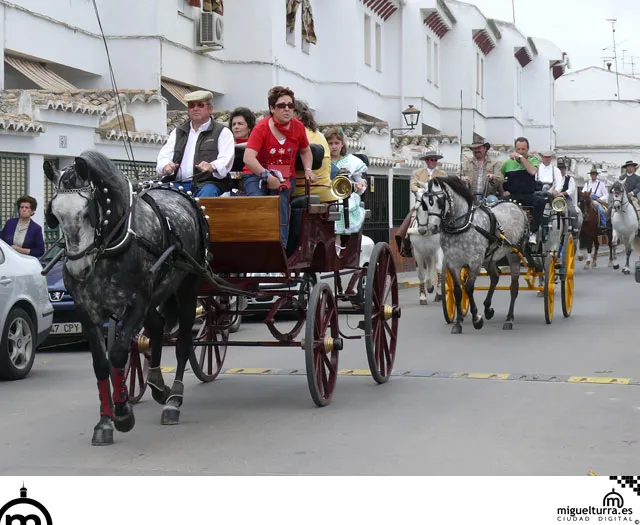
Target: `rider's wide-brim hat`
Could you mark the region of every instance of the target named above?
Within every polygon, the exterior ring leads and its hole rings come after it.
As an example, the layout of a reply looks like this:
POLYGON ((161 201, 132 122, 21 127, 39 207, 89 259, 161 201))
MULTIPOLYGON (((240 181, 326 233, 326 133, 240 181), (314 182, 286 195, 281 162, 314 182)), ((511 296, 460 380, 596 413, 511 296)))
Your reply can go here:
POLYGON ((187 102, 208 101, 213 99, 213 93, 209 91, 203 90, 199 90, 197 91, 191 92, 184 95, 184 101, 187 102))
POLYGON ((599 173, 597 168, 591 168, 591 171, 590 169, 589 174, 593 174, 593 173, 597 174, 599 173))
POLYGON ((626 168, 628 166, 633 166, 637 167, 638 165, 639 164, 633 161, 629 160, 630 161, 626 161, 622 168, 626 168))
POLYGON ((443 158, 443 156, 434 151, 427 151, 427 152, 420 156, 419 159, 422 160, 426 160, 430 158, 432 158, 438 160, 443 158))
POLYGON ((486 150, 489 150, 491 148, 491 144, 488 142, 475 142, 467 146, 469 149, 473 149, 484 146, 486 150))

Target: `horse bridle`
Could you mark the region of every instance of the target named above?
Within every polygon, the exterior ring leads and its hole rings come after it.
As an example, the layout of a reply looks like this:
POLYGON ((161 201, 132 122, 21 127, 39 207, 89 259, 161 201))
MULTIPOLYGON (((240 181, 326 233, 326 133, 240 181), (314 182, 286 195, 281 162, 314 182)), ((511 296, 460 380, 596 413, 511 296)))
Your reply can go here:
POLYGON ((623 188, 618 191, 612 189, 613 197, 611 205, 611 209, 614 210, 614 206, 616 202, 620 202, 620 212, 623 213, 625 212, 625 208, 631 203, 627 194, 627 201, 624 205, 622 202, 623 200, 622 196, 624 192, 626 195, 626 190, 623 188))
MULTIPOLYGON (((442 231, 449 234, 459 234, 468 230, 471 226, 473 214, 473 206, 470 206, 468 212, 463 215, 449 219, 445 218, 447 214, 445 206, 449 204, 449 209, 453 209, 453 205, 452 198, 442 185, 440 191, 432 191, 432 184, 429 184, 430 189, 424 193, 421 199, 423 210, 427 212, 427 216, 434 216, 439 218, 442 225, 442 231), (429 211, 424 200, 425 197, 429 197, 429 206, 433 206, 435 202, 438 206, 440 212, 436 213, 429 211), (457 224, 461 219, 465 223, 459 226, 457 224)), ((428 181, 431 183, 434 181, 428 181)))
MULTIPOLYGON (((131 231, 131 214, 133 194, 133 190, 130 181, 128 181, 129 195, 129 205, 127 211, 121 218, 109 235, 105 237, 103 229, 107 227, 109 223, 109 219, 102 220, 101 208, 97 203, 96 194, 99 192, 95 185, 91 182, 86 186, 78 188, 65 189, 58 186, 54 188, 54 192, 51 202, 56 198, 58 194, 77 194, 88 201, 89 217, 89 224, 94 228, 94 239, 86 248, 75 254, 69 253, 65 240, 65 259, 72 261, 78 260, 89 255, 95 254, 99 255, 116 249, 126 241, 131 231), (120 229, 126 220, 128 221, 127 232, 123 239, 115 246, 110 247, 109 244, 115 235, 120 229)), ((105 216, 107 217, 111 215, 111 209, 106 209, 105 216)), ((104 187, 103 191, 105 195, 108 194, 108 189, 104 187)), ((111 203, 110 198, 106 198, 106 205, 111 203)))

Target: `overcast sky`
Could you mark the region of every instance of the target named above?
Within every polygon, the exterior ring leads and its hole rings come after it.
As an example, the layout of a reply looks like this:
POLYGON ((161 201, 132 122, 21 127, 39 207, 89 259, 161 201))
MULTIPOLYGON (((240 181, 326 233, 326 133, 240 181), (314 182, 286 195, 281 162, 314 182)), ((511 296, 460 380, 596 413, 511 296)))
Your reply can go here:
MULTIPOLYGON (((640 2, 636 0, 513 0, 515 7, 515 23, 526 36, 543 38, 551 41, 569 55, 572 71, 593 65, 603 66, 602 57, 613 56, 613 39, 610 22, 606 19, 617 19, 615 26, 616 44, 619 72, 631 74, 631 56, 635 57, 635 75, 640 77, 640 2), (623 64, 622 50, 626 50, 623 60, 630 64, 623 64), (611 46, 607 51, 602 49, 611 46)), ((512 0, 466 0, 478 7, 487 18, 494 18, 513 22, 512 0)), ((615 66, 612 59, 612 71, 615 66)))

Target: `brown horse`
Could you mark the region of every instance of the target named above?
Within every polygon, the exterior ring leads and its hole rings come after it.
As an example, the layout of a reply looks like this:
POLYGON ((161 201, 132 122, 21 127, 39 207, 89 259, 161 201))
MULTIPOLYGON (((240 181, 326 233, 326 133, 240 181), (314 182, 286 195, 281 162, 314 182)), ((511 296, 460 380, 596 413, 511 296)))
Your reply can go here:
MULTIPOLYGON (((583 224, 579 235, 580 245, 580 249, 586 248, 587 252, 587 258, 584 269, 596 268, 599 245, 608 243, 610 252, 609 267, 613 266, 613 262, 615 254, 612 242, 612 232, 610 224, 608 220, 605 231, 600 227, 600 223, 598 207, 591 196, 591 191, 580 192, 578 200, 580 209, 583 215, 583 224), (594 248, 594 253, 592 258, 592 248, 594 248)), ((577 259, 582 260, 582 254, 580 254, 577 259)))

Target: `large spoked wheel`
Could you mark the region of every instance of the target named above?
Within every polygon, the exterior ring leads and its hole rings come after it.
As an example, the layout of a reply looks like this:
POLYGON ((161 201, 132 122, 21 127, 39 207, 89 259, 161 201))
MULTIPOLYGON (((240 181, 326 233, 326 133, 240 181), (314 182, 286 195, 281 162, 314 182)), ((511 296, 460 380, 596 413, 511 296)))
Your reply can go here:
POLYGON ((130 403, 138 403, 146 391, 148 373, 149 373, 151 354, 151 349, 150 340, 143 329, 137 336, 133 338, 130 346, 129 357, 125 370, 125 382, 127 386, 130 403))
POLYGON ((544 306, 545 320, 548 325, 552 323, 554 308, 555 282, 555 276, 556 272, 555 268, 556 262, 556 255, 550 254, 547 258, 545 266, 544 285, 544 306))
POLYGON ((200 299, 203 308, 202 319, 202 323, 194 339, 194 346, 189 356, 189 362, 193 372, 200 381, 205 382, 211 382, 218 376, 222 369, 227 351, 226 343, 229 338, 229 332, 228 328, 220 328, 221 320, 213 300, 205 298, 200 299), (202 342, 208 342, 207 344, 201 345, 197 345, 202 342), (212 344, 217 342, 224 343, 220 345, 212 344))
POLYGON ((342 348, 342 341, 339 337, 338 316, 335 298, 328 284, 324 282, 320 282, 313 287, 309 300, 303 346, 305 352, 306 370, 308 385, 311 396, 317 406, 322 407, 330 403, 335 388, 338 372, 339 352, 342 348))
MULTIPOLYGON (((455 319, 456 313, 456 306, 454 290, 454 284, 452 274, 449 268, 444 265, 442 266, 446 268, 444 277, 441 282, 442 307, 445 320, 447 323, 451 323, 455 319)), ((466 294, 465 284, 468 277, 468 268, 464 267, 461 272, 462 300, 462 307, 463 315, 466 316, 469 309, 469 301, 467 293, 466 294)))
POLYGON ((565 245, 562 259, 563 275, 561 283, 561 287, 562 309, 564 317, 570 317, 573 303, 574 287, 575 250, 573 237, 568 233, 565 245))
POLYGON ((373 379, 380 384, 387 382, 392 372, 396 354, 399 320, 401 313, 398 295, 398 284, 395 264, 391 250, 387 243, 377 243, 372 253, 367 271, 365 286, 364 317, 365 342, 368 362, 373 379))

